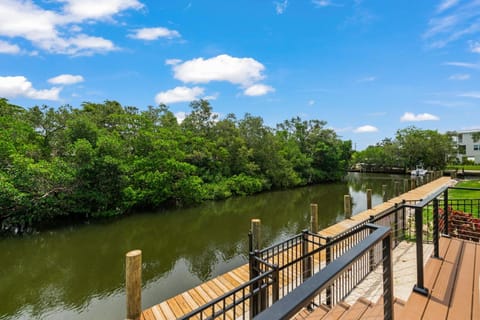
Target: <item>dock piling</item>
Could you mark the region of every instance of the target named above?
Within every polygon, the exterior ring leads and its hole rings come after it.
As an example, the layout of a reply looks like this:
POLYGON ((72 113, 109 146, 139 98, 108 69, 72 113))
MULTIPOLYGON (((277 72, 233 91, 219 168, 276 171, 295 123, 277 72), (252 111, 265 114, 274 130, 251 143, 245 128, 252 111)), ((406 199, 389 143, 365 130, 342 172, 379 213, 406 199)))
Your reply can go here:
POLYGON ((370 209, 372 209, 372 189, 368 189, 366 190, 367 194, 366 192, 367 198, 367 210, 370 209))
POLYGON ((251 229, 253 248, 251 249, 256 250, 260 250, 261 246, 261 220, 259 219, 252 219, 251 222, 251 229))
POLYGON ((141 250, 134 250, 126 253, 126 310, 127 314, 126 318, 129 320, 135 320, 139 319, 142 311, 141 301, 142 269, 142 261, 141 257, 142 253, 141 250))
POLYGON ((349 195, 344 195, 344 211, 346 218, 351 218, 352 214, 352 209, 351 196, 349 195))
POLYGON ((311 209, 311 232, 316 233, 318 233, 318 205, 316 204, 312 204, 310 205, 311 209))

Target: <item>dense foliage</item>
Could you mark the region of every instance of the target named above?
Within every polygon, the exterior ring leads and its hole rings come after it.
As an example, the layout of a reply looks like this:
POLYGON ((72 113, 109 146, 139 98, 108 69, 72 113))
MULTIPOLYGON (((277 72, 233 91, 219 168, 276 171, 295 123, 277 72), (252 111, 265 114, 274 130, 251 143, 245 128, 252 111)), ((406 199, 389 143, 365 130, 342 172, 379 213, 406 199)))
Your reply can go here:
POLYGON ((180 124, 166 106, 150 107, 142 111, 134 107, 125 107, 114 101, 107 101, 103 104, 85 103, 79 108, 64 106, 56 109, 45 106, 27 109, 10 104, 6 99, 0 99, 0 222, 3 230, 31 226, 60 217, 81 218, 119 215, 133 209, 146 209, 197 202, 208 199, 221 199, 235 195, 246 195, 277 188, 287 188, 326 181, 337 180, 343 176, 352 153, 350 141, 341 141, 334 131, 325 128, 325 121, 302 121, 299 117, 286 121, 274 129, 266 126, 261 118, 247 114, 239 121, 232 113, 220 120, 207 100, 191 102, 191 112, 180 124))
POLYGON ((369 146, 365 150, 355 153, 353 157, 355 163, 362 163, 373 166, 382 167, 396 167, 408 169, 420 164, 427 168, 439 170, 444 169, 448 161, 449 156, 454 154, 453 141, 449 134, 441 134, 435 130, 423 130, 412 126, 397 131, 394 139, 387 138, 373 146, 369 146))

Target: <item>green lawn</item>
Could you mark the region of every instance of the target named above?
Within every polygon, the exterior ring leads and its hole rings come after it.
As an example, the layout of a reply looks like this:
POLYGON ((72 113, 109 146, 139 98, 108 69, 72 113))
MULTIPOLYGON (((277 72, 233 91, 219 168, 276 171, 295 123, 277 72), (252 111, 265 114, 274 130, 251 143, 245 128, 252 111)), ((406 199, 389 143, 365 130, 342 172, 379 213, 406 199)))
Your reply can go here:
POLYGON ((480 165, 450 165, 445 169, 449 170, 453 170, 457 169, 459 171, 463 170, 461 169, 468 170, 480 170, 480 165))
MULTIPOLYGON (((477 191, 473 190, 466 190, 450 189, 449 192, 449 198, 452 199, 480 199, 480 190, 477 191)), ((464 181, 460 182, 455 185, 457 187, 471 188, 475 188, 480 189, 480 180, 467 180, 469 181, 464 181)))

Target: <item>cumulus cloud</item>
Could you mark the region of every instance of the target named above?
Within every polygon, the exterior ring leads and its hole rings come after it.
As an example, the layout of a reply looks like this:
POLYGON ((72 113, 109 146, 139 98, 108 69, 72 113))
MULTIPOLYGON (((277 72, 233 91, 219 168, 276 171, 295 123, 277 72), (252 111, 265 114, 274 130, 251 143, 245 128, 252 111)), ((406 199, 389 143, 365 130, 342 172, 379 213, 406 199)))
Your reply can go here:
POLYGON ((16 54, 21 52, 20 47, 16 45, 8 43, 8 42, 0 40, 0 53, 9 54, 16 54))
POLYGON ((84 78, 80 75, 63 74, 58 76, 48 79, 48 82, 53 84, 62 85, 69 85, 82 82, 84 81, 84 78))
POLYGON ((0 36, 11 38, 22 38, 28 41, 34 46, 51 53, 75 55, 88 55, 111 51, 117 49, 111 40, 100 37, 81 33, 80 23, 87 23, 93 20, 111 20, 113 16, 127 9, 139 9, 144 6, 136 0, 66 0, 56 1, 64 4, 59 8, 52 5, 52 9, 46 10, 29 0, 1 0, 0 5, 0 36))
POLYGON ((259 96, 267 94, 267 93, 275 91, 272 87, 267 85, 261 84, 255 84, 245 89, 244 94, 248 96, 259 96))
POLYGON ((363 125, 365 126, 361 126, 353 130, 356 133, 365 133, 378 132, 378 128, 375 127, 370 125, 363 125))
POLYGON ((265 68, 261 63, 252 58, 238 58, 223 54, 209 59, 199 58, 194 59, 180 63, 174 65, 173 69, 175 78, 185 83, 208 83, 212 81, 226 81, 235 84, 239 84, 247 87, 264 78, 262 72, 265 68))
POLYGON ((32 99, 45 100, 51 100, 55 101, 59 100, 59 94, 62 88, 54 87, 49 89, 39 90, 35 89, 30 81, 26 77, 22 76, 0 76, 0 96, 8 98, 23 97, 32 99))
POLYGON ((169 39, 181 37, 179 32, 175 30, 171 30, 163 27, 156 27, 154 28, 145 28, 134 30, 134 33, 128 35, 132 38, 149 41, 156 40, 160 38, 165 38, 169 39))
POLYGON ((283 0, 285 1, 278 2, 274 2, 277 15, 278 13, 279 15, 284 13, 288 5, 288 0, 283 0))
POLYGON ((182 102, 188 102, 199 99, 204 93, 204 88, 198 87, 188 88, 190 87, 180 86, 173 89, 158 93, 155 97, 155 102, 160 105, 161 103, 166 104, 182 102))
POLYGON ((413 122, 428 121, 432 121, 439 120, 439 117, 428 113, 415 114, 410 112, 406 112, 400 119, 401 122, 413 122))
POLYGON ((470 79, 470 74, 454 74, 449 77, 449 80, 454 80, 461 81, 470 79))
POLYGON ((110 19, 110 17, 128 9, 134 9, 139 10, 145 6, 137 0, 61 0, 65 2, 64 11, 67 17, 67 18, 78 21, 82 21, 88 19, 110 19))

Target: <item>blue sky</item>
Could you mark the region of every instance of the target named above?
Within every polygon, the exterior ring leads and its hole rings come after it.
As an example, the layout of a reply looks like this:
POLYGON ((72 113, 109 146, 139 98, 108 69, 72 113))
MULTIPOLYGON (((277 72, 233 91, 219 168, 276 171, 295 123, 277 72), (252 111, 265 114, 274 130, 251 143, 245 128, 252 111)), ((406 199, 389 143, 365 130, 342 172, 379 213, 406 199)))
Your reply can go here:
POLYGON ((396 130, 413 125, 425 129, 436 129, 440 131, 480 128, 480 0, 424 0, 420 1, 368 0, 275 0, 224 1, 102 0, 1 0, 0 5, 0 96, 25 107, 43 104, 56 107, 67 103, 77 108, 84 102, 100 102, 114 100, 143 109, 163 102, 180 118, 189 111, 189 101, 206 97, 220 116, 233 112, 240 119, 246 112, 262 117, 270 127, 292 117, 324 120, 344 139, 351 139, 359 150, 386 137, 393 137, 396 130))

